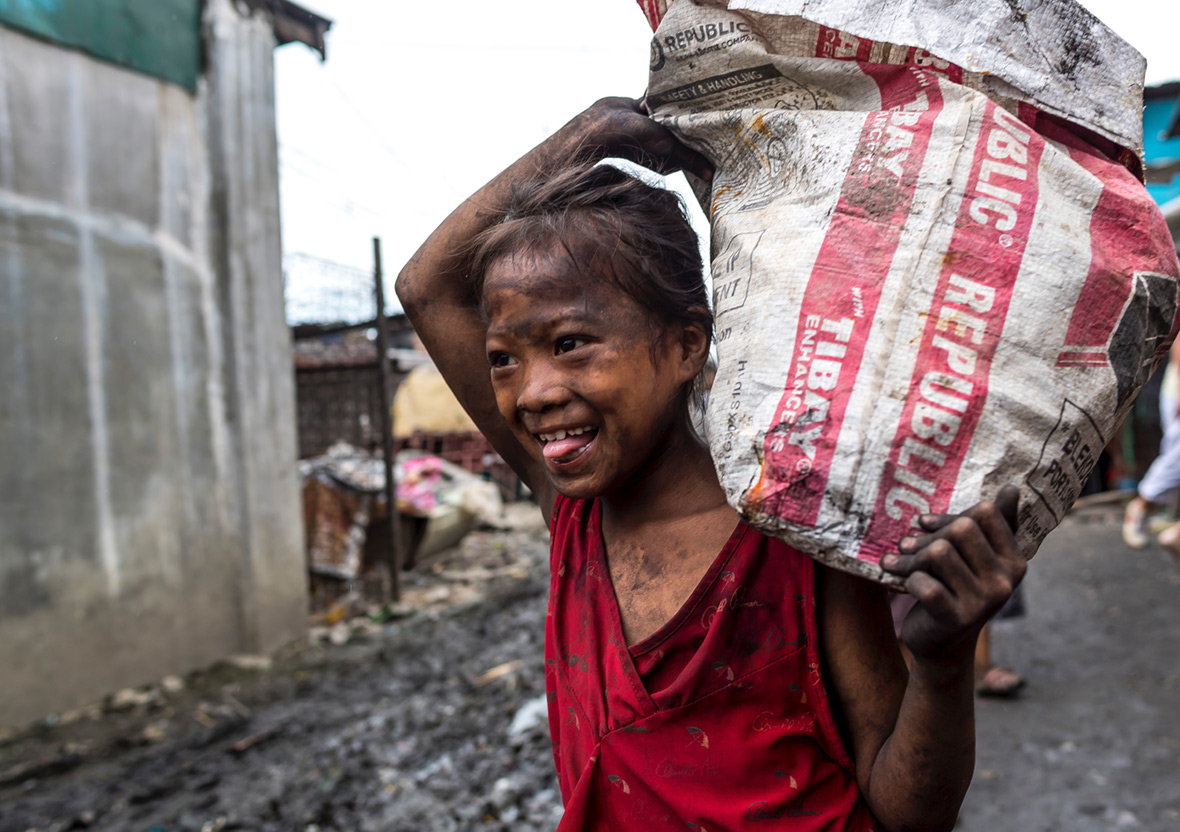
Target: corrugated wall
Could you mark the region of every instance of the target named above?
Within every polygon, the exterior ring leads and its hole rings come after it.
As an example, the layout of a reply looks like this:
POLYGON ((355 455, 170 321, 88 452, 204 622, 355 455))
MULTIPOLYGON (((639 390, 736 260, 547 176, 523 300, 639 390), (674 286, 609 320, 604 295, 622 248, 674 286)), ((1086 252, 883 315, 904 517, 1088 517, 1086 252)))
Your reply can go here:
POLYGON ((222 56, 199 95, 0 27, 0 695, 0 725, 16 723, 237 653, 267 651, 304 632, 306 593, 298 496, 290 342, 283 315, 271 54, 273 39, 266 19, 241 20, 225 0, 208 3, 210 50, 222 56))

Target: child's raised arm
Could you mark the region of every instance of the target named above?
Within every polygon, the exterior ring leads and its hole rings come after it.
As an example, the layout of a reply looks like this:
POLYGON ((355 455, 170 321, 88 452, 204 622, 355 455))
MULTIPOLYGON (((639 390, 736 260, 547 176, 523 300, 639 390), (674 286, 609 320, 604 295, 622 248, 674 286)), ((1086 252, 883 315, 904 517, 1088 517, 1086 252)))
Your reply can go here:
POLYGON ((903 539, 898 554, 882 558, 882 568, 905 579, 907 590, 920 601, 903 623, 903 639, 914 657, 908 676, 897 648, 884 589, 855 577, 825 568, 819 578, 822 649, 829 680, 856 766, 859 787, 875 817, 890 830, 951 830, 973 774, 975 745, 973 649, 981 627, 998 611, 1025 574, 1026 564, 1013 536, 1019 492, 1009 486, 994 503, 981 503, 959 516, 922 517, 924 536, 903 539))
POLYGON ((456 397, 492 445, 535 494, 548 521, 555 492, 538 460, 522 446, 499 411, 491 384, 485 343, 486 329, 468 273, 473 238, 501 220, 514 186, 545 179, 570 164, 612 157, 626 158, 663 171, 683 169, 708 177, 709 169, 703 158, 678 143, 667 131, 648 118, 641 102, 624 98, 605 98, 594 104, 467 199, 446 218, 402 269, 395 288, 409 319, 456 397))

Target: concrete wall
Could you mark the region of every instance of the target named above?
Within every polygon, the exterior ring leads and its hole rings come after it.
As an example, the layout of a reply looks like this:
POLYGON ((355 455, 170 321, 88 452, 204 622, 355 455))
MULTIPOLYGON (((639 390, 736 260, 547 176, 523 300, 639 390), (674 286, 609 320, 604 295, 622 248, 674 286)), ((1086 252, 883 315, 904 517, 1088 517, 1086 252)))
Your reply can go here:
POLYGON ((18 723, 93 700, 108 692, 204 665, 235 652, 265 652, 303 634, 306 591, 298 494, 290 340, 283 313, 271 26, 265 18, 242 19, 225 0, 206 3, 207 72, 197 95, 0 27, 0 725, 18 723))

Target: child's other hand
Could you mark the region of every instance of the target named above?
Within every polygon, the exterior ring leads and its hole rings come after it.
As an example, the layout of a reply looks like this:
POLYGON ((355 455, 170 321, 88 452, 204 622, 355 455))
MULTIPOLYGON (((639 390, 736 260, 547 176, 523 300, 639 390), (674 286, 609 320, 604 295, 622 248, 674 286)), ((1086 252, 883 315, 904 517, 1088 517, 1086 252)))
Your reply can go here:
POLYGON ((970 659, 980 629, 999 610, 1022 579, 1028 566, 1014 539, 1020 490, 1010 485, 1001 490, 995 502, 981 502, 959 516, 929 515, 920 518, 926 535, 901 539, 898 554, 882 557, 881 565, 887 572, 905 578, 905 589, 919 601, 903 622, 902 639, 917 660, 952 664, 970 659))
POLYGON ((596 157, 612 156, 627 159, 663 173, 683 170, 707 181, 712 178, 713 169, 705 157, 684 145, 668 130, 649 117, 645 101, 620 97, 602 98, 573 120, 565 129, 572 129, 579 150, 588 150, 596 157))

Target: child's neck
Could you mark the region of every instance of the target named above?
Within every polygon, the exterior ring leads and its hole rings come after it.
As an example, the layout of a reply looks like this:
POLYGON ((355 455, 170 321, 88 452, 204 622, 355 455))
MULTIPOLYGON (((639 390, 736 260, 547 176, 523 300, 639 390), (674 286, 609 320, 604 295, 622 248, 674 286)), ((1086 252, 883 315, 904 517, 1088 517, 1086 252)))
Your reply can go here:
POLYGON ((696 518, 717 512, 730 512, 709 452, 688 429, 680 430, 625 486, 601 498, 603 531, 610 536, 629 535, 642 528, 696 518))
POLYGON ((610 578, 616 597, 624 639, 629 646, 654 634, 671 620, 700 583, 733 532, 738 516, 727 504, 708 452, 688 430, 685 435, 666 444, 625 487, 601 498, 601 529, 610 578))

